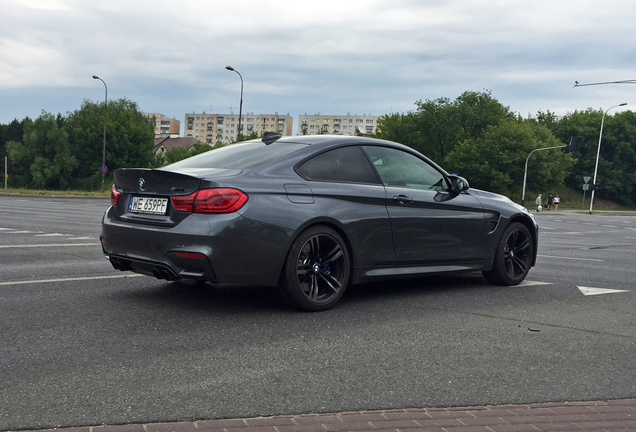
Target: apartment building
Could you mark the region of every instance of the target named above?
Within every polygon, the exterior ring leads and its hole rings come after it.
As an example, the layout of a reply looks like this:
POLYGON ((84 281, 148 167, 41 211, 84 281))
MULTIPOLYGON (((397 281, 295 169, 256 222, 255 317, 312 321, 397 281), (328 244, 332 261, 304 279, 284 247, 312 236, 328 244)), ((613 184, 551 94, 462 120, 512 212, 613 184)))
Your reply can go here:
MULTIPOLYGON (((229 144, 236 141, 238 133, 239 116, 235 114, 206 114, 205 112, 200 114, 194 113, 185 115, 185 121, 184 136, 197 138, 200 142, 214 144, 218 142, 229 144)), ((266 132, 274 132, 284 136, 293 134, 293 119, 289 114, 285 115, 273 114, 260 114, 246 113, 241 116, 241 126, 243 135, 250 135, 253 131, 260 135, 266 132)))
POLYGON ((172 119, 167 116, 163 114, 157 113, 144 113, 143 115, 150 119, 154 118, 155 124, 155 137, 178 137, 180 134, 180 120, 172 119))
POLYGON ((299 115, 298 135, 334 134, 353 135, 364 135, 376 133, 377 127, 377 121, 382 116, 374 116, 363 114, 362 116, 354 115, 322 115, 318 114, 314 115, 306 115, 299 115))

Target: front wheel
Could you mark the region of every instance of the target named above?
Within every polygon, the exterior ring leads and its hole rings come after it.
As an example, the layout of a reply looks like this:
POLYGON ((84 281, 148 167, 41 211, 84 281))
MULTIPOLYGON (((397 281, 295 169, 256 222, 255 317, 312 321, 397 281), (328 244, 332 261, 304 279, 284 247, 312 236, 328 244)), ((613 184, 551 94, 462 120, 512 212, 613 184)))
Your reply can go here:
POLYGON ((331 228, 324 226, 314 226, 301 233, 292 245, 287 257, 280 288, 286 299, 294 306, 309 311, 321 311, 333 308, 343 295, 348 284, 350 271, 350 262, 347 247, 339 234, 331 228))
POLYGON ((482 272, 483 276, 491 283, 508 286, 516 285, 520 283, 524 280, 528 273, 532 264, 534 249, 534 244, 530 233, 527 227, 520 223, 515 222, 511 224, 505 229, 497 247, 494 260, 493 265, 491 270, 482 272))

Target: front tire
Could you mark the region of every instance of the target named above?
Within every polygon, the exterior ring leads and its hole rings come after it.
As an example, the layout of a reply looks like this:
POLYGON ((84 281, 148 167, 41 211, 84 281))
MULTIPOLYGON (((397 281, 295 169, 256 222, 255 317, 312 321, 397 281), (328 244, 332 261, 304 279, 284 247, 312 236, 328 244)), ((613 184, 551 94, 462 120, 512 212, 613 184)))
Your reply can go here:
POLYGON ((321 311, 333 308, 343 295, 348 285, 350 272, 350 262, 348 250, 344 241, 336 231, 326 226, 313 226, 302 232, 293 243, 286 260, 280 287, 286 300, 293 306, 308 311, 321 311))
POLYGON ((492 269, 482 273, 486 280, 494 284, 509 286, 517 285, 523 281, 529 272, 532 262, 534 251, 534 245, 531 234, 526 226, 520 223, 516 222, 511 224, 505 229, 497 247, 492 269))

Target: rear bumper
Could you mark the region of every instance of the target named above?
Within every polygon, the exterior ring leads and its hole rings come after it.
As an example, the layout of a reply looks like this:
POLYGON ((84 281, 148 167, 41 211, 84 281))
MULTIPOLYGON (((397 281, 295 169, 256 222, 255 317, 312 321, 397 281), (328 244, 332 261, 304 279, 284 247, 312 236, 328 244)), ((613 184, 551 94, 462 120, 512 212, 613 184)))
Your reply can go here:
POLYGON ((277 285, 291 239, 291 231, 247 219, 237 213, 222 215, 192 214, 172 228, 118 220, 110 207, 104 215, 100 239, 105 257, 118 269, 131 271, 168 280, 189 279, 214 282, 273 286, 277 285))

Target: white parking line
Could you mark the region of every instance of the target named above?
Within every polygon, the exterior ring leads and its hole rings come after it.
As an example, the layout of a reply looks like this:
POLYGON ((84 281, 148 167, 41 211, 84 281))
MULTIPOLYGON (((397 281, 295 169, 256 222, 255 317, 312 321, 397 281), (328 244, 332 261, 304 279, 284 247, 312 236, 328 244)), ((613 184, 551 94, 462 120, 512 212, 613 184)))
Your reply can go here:
POLYGON ((569 257, 550 256, 544 255, 537 255, 538 257, 545 258, 553 258, 571 260, 591 261, 596 262, 604 262, 604 260, 592 259, 577 258, 569 257))
POLYGON ((54 279, 36 280, 15 281, 9 282, 0 282, 0 286, 16 285, 27 284, 50 283, 60 282, 79 281, 91 280, 108 279, 135 277, 144 276, 140 274, 127 274, 125 275, 105 276, 85 277, 63 278, 54 279))
POLYGON ((0 245, 0 249, 19 248, 28 248, 51 247, 65 247, 88 246, 99 246, 99 242, 95 242, 91 243, 59 244, 36 244, 14 245, 0 245))

